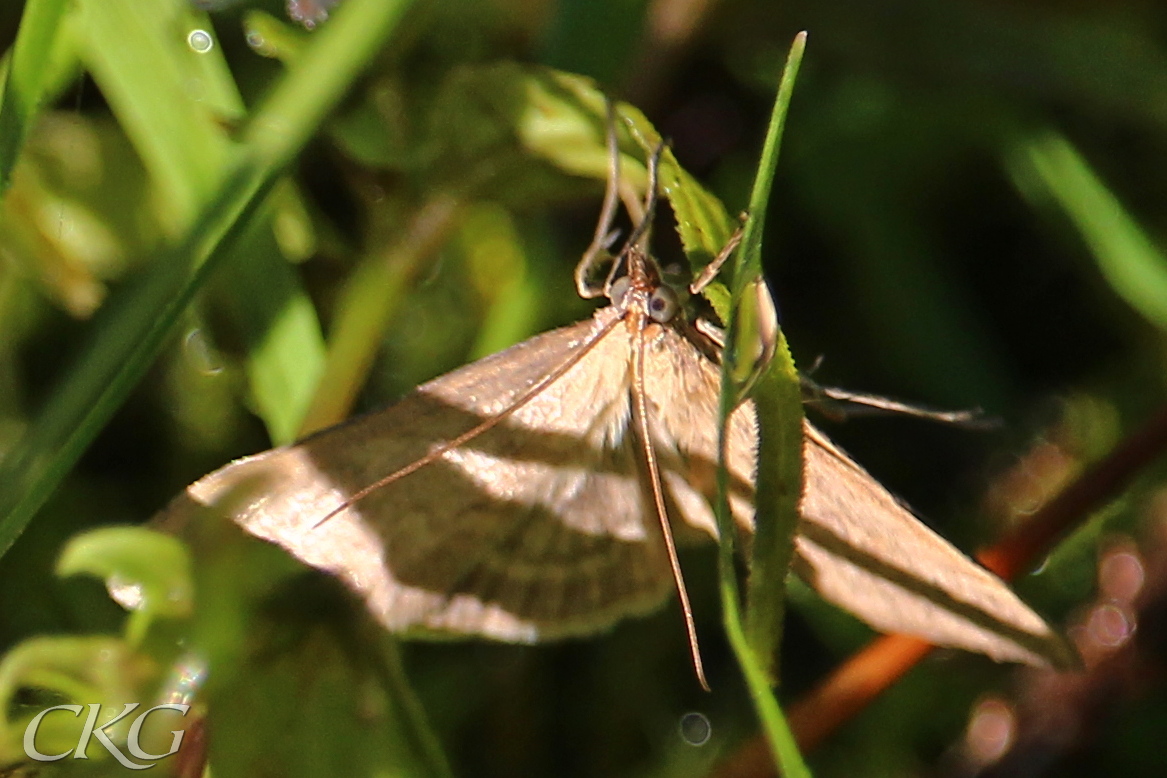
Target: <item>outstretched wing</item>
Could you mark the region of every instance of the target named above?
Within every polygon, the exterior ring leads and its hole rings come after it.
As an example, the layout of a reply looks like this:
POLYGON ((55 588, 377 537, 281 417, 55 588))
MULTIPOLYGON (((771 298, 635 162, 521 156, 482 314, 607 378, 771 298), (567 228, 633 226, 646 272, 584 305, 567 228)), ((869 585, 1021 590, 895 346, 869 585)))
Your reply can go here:
POLYGON ((319 524, 351 495, 509 407, 519 395, 566 362, 576 349, 583 348, 618 311, 601 309, 594 319, 544 334, 427 383, 391 407, 325 431, 296 444, 237 461, 194 483, 168 510, 162 522, 174 524, 193 508, 228 501, 232 490, 254 479, 263 483, 259 496, 231 507, 232 518, 252 534, 281 546, 304 563, 334 574, 365 599, 372 613, 391 630, 472 632, 503 640, 528 641, 597 631, 624 616, 656 608, 671 588, 671 578, 649 496, 641 485, 635 441, 629 431, 630 334, 622 325, 610 330, 568 372, 496 426, 417 471, 378 490, 319 524))
MULTIPOLYGON (((425 384, 396 405, 286 447, 235 462, 196 482, 166 510, 161 523, 178 527, 202 507, 224 503, 247 532, 282 546, 304 563, 339 576, 388 628, 401 631, 446 631, 522 642, 587 633, 658 605, 671 589, 670 573, 629 421, 632 337, 622 325, 610 330, 565 374, 496 426, 430 464, 319 523, 351 495, 510 407, 518 396, 560 367, 620 313, 608 307, 586 322, 541 335, 425 384), (237 491, 254 481, 263 485, 255 497, 236 503, 237 491)), ((1001 660, 1063 664, 1073 661, 1063 641, 1001 582, 924 526, 877 482, 810 424, 805 425, 806 474, 795 570, 826 598, 883 631, 911 633, 939 644, 977 651, 1001 660)), ((675 532, 717 536, 708 503, 716 467, 716 418, 720 379, 717 366, 676 330, 653 325, 646 344, 645 381, 650 427, 675 532)), ((730 418, 731 503, 738 527, 751 531, 757 431, 753 405, 745 402, 730 418)))
POLYGON ((982 653, 1000 661, 1069 666, 1077 662, 1069 645, 1001 581, 926 527, 864 470, 809 423, 805 425, 805 483, 795 571, 826 599, 857 615, 879 631, 914 634, 938 645, 958 647, 982 653))
MULTIPOLYGON (((794 570, 824 597, 881 631, 913 634, 934 643, 983 653, 998 660, 1064 665, 1075 662, 1065 642, 1002 582, 921 523, 880 484, 808 422, 804 427, 805 480, 794 570)), ((662 476, 673 503, 686 523, 716 537, 714 518, 703 495, 711 495, 716 464, 717 408, 720 379, 718 367, 676 331, 661 327, 646 351, 646 388, 662 476)), ((752 403, 742 404, 731 417, 728 460, 731 478, 731 505, 738 527, 753 530, 753 483, 756 459, 756 416, 752 403)))

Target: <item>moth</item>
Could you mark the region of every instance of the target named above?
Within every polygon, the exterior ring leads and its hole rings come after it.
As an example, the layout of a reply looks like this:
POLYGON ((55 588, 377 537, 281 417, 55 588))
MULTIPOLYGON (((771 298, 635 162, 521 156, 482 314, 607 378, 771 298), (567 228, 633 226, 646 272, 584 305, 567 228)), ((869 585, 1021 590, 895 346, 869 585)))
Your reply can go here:
MULTIPOLYGON (((381 624, 396 633, 476 635, 511 642, 533 642, 595 633, 626 617, 652 611, 676 591, 686 620, 698 678, 705 683, 674 539, 717 538, 710 503, 717 463, 721 344, 716 330, 682 299, 701 290, 732 245, 687 290, 671 287, 643 244, 656 199, 660 147, 649 161, 644 214, 600 285, 589 280, 606 245, 618 191, 619 160, 613 121, 608 122, 612 165, 596 237, 575 274, 580 295, 609 300, 591 319, 543 334, 423 384, 396 404, 285 446, 234 462, 189 486, 160 517, 163 526, 180 527, 209 506, 225 510, 241 528, 346 583, 381 624), (260 486, 239 500, 241 484, 260 486)), ((1065 664, 1068 654, 1062 639, 1000 581, 935 534, 812 424, 804 424, 805 483, 793 570, 825 598, 884 632, 904 632, 1006 661, 1065 664)), ((731 509, 738 532, 752 534, 757 435, 754 405, 747 399, 730 415, 727 447, 731 509)))

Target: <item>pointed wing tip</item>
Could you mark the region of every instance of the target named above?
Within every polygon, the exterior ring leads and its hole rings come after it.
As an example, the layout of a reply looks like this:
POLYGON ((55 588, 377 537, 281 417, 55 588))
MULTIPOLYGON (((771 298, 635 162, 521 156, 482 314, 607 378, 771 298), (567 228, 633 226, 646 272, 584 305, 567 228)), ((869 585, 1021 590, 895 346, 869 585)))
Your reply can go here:
POLYGON ((1066 637, 1051 631, 1044 642, 1041 653, 1036 657, 1039 661, 1026 663, 1032 666, 1048 669, 1059 672, 1080 672, 1085 666, 1080 654, 1072 642, 1066 637))
POLYGON ((988 643, 984 639, 987 634, 982 634, 979 639, 972 643, 961 640, 946 640, 943 636, 916 635, 940 647, 959 650, 982 655, 999 663, 1021 664, 1029 667, 1057 672, 1075 672, 1084 668, 1083 661, 1072 641, 1046 624, 1044 630, 1039 633, 1014 634, 1007 638, 1001 635, 992 636, 988 643))

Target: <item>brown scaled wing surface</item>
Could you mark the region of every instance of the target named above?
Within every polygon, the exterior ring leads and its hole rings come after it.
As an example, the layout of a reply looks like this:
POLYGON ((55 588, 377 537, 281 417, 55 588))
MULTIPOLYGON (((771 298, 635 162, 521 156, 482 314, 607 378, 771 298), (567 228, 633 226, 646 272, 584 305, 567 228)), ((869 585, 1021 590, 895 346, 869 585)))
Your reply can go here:
MULTIPOLYGON (((597 632, 624 616, 650 611, 662 602, 673 585, 631 418, 633 335, 619 323, 567 372, 493 428, 319 523, 350 496, 511 406, 520 395, 559 367, 621 312, 611 305, 587 321, 540 335, 424 384, 395 405, 284 447, 234 462, 191 485, 161 516, 163 526, 178 530, 205 506, 230 503, 233 519, 251 534, 281 546, 304 563, 337 576, 362 598, 378 620, 394 631, 474 634, 523 642, 597 632), (251 482, 263 487, 240 501, 236 492, 251 482)), ((918 521, 867 473, 807 423, 805 488, 795 570, 823 596, 883 631, 904 632, 1005 660, 1063 664, 1070 656, 1060 638, 1004 585, 918 521)), ((680 332, 653 322, 646 333, 645 380, 648 414, 672 525, 679 536, 717 535, 707 499, 715 466, 719 368, 680 332)), ((730 437, 731 502, 739 528, 751 532, 757 426, 751 402, 734 411, 730 437)))

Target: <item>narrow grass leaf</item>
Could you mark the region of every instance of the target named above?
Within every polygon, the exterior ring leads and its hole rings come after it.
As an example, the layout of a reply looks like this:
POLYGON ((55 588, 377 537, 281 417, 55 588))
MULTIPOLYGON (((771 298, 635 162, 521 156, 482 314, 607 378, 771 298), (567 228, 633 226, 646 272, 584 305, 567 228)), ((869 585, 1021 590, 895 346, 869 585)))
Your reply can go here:
MULTIPOLYGON (((792 557, 802 492, 803 448, 802 399, 798 374, 785 339, 779 328, 773 355, 756 384, 753 394, 758 414, 759 434, 759 455, 756 482, 755 535, 747 587, 746 632, 750 644, 769 677, 775 678, 774 668, 781 639, 785 594, 785 580, 792 557)), ((800 33, 793 42, 778 90, 750 202, 750 217, 744 229, 742 245, 733 278, 735 300, 742 301, 751 281, 761 276, 761 247, 768 199, 776 168, 785 120, 806 41, 806 33, 800 33)), ((734 348, 741 343, 740 332, 734 348)))
MULTIPOLYGON (((246 369, 252 410, 263 420, 271 441, 278 445, 289 443, 296 438, 312 398, 324 375, 325 352, 324 338, 316 311, 295 270, 281 255, 270 227, 270 218, 255 219, 256 225, 231 251, 231 258, 224 263, 221 289, 231 302, 230 307, 236 325, 242 333, 247 349, 246 369)), ((269 216, 272 209, 264 208, 269 216)))
POLYGON ((1167 331, 1167 258, 1068 140, 1061 136, 1050 133, 1030 141, 1015 159, 1030 180, 1036 180, 1067 214, 1092 252, 1100 270, 1114 291, 1145 318, 1159 328, 1167 331))
POLYGON ((339 299, 329 340, 324 374, 329 380, 320 383, 301 424, 300 433, 307 434, 338 423, 348 416, 372 365, 388 324, 398 307, 410 281, 423 265, 425 259, 431 256, 442 246, 457 222, 461 201, 452 195, 443 194, 435 196, 417 209, 399 241, 384 249, 366 256, 346 283, 339 299))
POLYGON ((27 434, 0 465, 0 553, 5 552, 152 362, 162 345, 174 334, 185 305, 223 255, 225 243, 342 96, 346 88, 397 25, 409 1, 349 0, 276 88, 244 133, 244 143, 193 224, 168 254, 157 262, 141 285, 128 291, 96 321, 92 339, 73 369, 48 400, 27 434))
MULTIPOLYGON (((221 183, 221 173, 230 149, 215 109, 203 100, 203 93, 220 96, 232 86, 209 86, 203 78, 194 79, 192 58, 220 58, 218 48, 201 55, 191 50, 182 31, 194 27, 178 0, 79 0, 77 7, 78 46, 84 62, 146 166, 166 202, 169 218, 176 229, 185 229, 207 196, 221 183)), ((236 95, 235 104, 225 107, 233 113, 241 113, 241 104, 236 95)))
MULTIPOLYGON (((205 15, 193 12, 184 0, 83 0, 80 30, 84 59, 169 206, 167 215, 176 230, 185 228, 207 197, 234 149, 223 122, 240 118, 245 108, 205 15), (211 47, 200 51, 188 42, 194 32, 207 36, 211 47), (128 37, 124 45, 108 45, 120 32, 128 37)), ((256 234, 248 241, 247 256, 229 262, 230 282, 223 286, 234 302, 235 322, 248 346, 247 372, 253 408, 264 422, 273 443, 292 441, 320 377, 324 361, 324 337, 311 300, 273 242, 256 234)))
POLYGON ((728 502, 728 469, 725 462, 725 436, 729 417, 739 399, 740 385, 732 378, 739 351, 745 351, 739 342, 738 310, 752 287, 757 292, 761 269, 760 250, 764 214, 775 167, 784 118, 805 43, 805 33, 796 36, 779 89, 758 173, 751 197, 751 216, 731 281, 733 307, 728 316, 727 351, 723 358, 720 415, 719 462, 715 510, 719 531, 719 566, 725 627, 779 770, 787 777, 810 775, 784 715, 770 687, 770 667, 780 630, 783 581, 792 551, 792 535, 797 526, 801 486, 802 448, 801 403, 795 370, 779 329, 773 357, 757 385, 760 444, 755 504, 757 533, 753 563, 763 565, 760 570, 751 569, 750 591, 756 609, 777 607, 777 612, 754 617, 750 624, 755 634, 748 636, 742 621, 739 593, 733 559, 734 529, 728 502))
POLYGON ((23 142, 44 98, 55 47, 64 28, 63 21, 70 0, 27 0, 15 41, 10 53, 4 87, 3 100, 0 104, 0 195, 7 191, 23 142))

